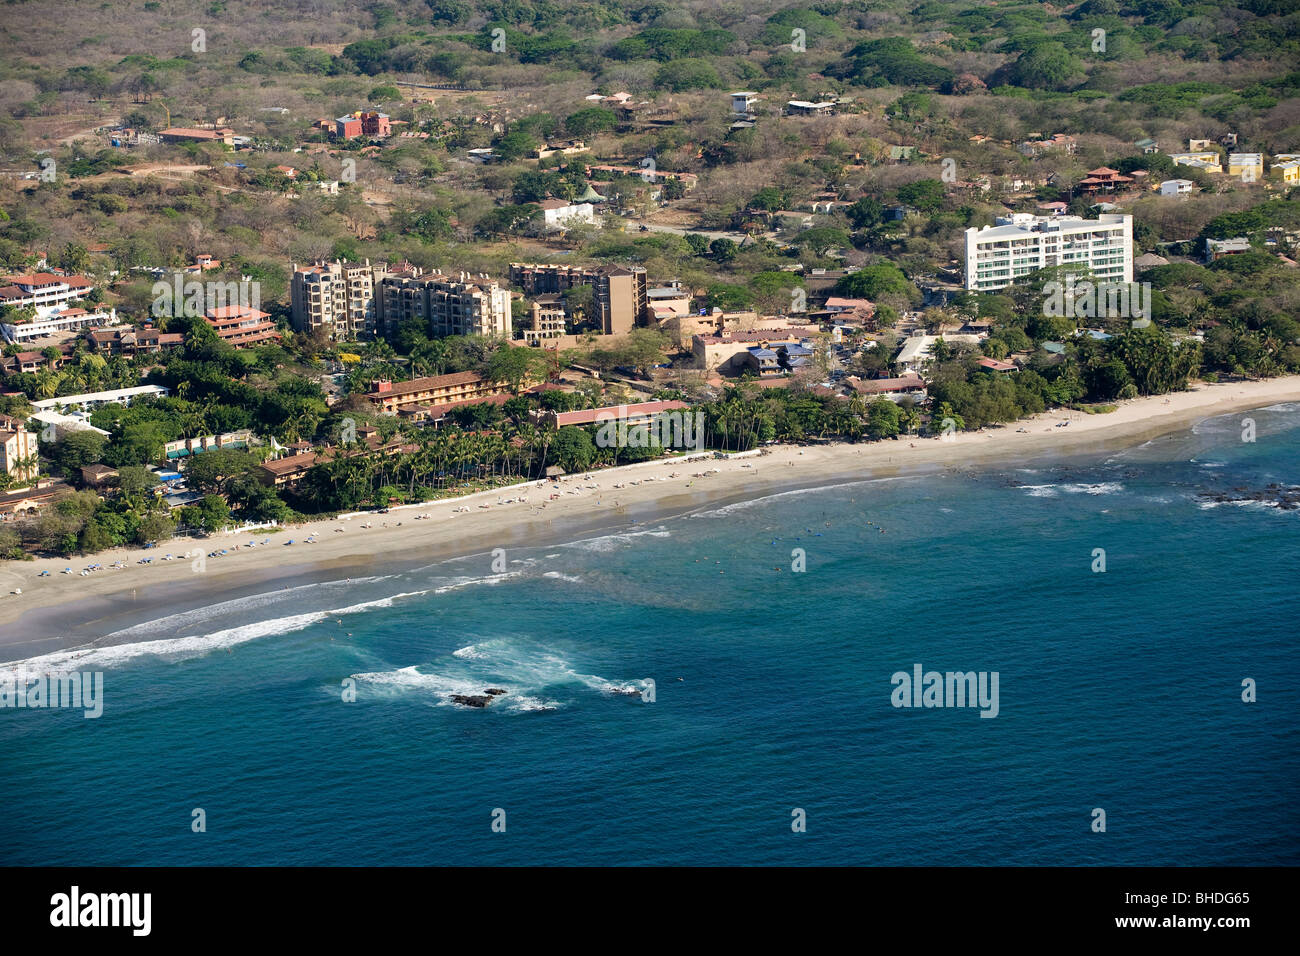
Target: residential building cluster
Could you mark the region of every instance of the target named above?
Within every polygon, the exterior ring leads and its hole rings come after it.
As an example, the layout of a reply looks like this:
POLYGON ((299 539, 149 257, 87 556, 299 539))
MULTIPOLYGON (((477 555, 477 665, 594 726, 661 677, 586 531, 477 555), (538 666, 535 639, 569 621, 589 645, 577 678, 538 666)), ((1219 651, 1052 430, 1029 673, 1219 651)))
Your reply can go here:
POLYGON ((965 288, 975 291, 996 291, 1039 269, 1067 266, 1089 272, 1100 281, 1131 283, 1133 276, 1132 216, 1124 214, 1102 214, 1096 219, 1067 216, 1046 217, 1023 213, 996 218, 994 227, 968 228, 965 233, 965 288))

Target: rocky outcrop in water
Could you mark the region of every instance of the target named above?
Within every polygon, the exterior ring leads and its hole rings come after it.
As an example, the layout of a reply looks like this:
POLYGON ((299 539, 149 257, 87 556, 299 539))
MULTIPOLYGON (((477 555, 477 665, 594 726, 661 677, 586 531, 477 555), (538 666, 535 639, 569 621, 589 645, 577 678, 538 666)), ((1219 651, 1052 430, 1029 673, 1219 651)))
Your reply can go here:
POLYGON ((1277 483, 1271 483, 1262 489, 1253 490, 1245 486, 1238 486, 1229 491, 1209 491, 1198 493, 1202 500, 1219 503, 1261 502, 1285 510, 1300 510, 1300 486, 1288 486, 1277 483))
POLYGON ((469 695, 453 694, 450 698, 454 703, 469 707, 483 708, 487 706, 495 699, 495 695, 469 695))

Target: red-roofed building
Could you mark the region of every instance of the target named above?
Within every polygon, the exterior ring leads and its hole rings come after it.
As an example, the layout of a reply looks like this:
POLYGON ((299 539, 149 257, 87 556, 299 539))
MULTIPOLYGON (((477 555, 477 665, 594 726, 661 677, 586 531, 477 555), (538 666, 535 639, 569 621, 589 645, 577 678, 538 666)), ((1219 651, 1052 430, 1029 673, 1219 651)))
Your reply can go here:
POLYGON ((11 277, 0 282, 0 306, 34 306, 38 308, 60 306, 76 298, 82 297, 94 288, 94 282, 83 276, 62 276, 46 272, 11 277))
POLYGON ((848 378, 848 385, 860 394, 872 396, 923 392, 926 387, 924 380, 917 376, 906 376, 897 378, 865 379, 848 378))
POLYGON ((99 328, 89 332, 86 337, 87 344, 95 351, 116 354, 135 355, 143 353, 154 353, 183 345, 184 336, 180 333, 166 333, 154 328, 138 329, 133 328, 113 329, 99 328))
POLYGON ((1090 195, 1120 191, 1131 186, 1134 181, 1132 177, 1122 175, 1116 170, 1106 167, 1102 167, 1088 172, 1087 177, 1078 183, 1078 190, 1082 193, 1090 195))
POLYGON ((977 364, 982 368, 992 371, 1003 373, 1011 372, 1016 370, 1017 366, 1013 363, 1002 361, 987 357, 983 357, 978 360, 977 364))
POLYGON ((342 139, 349 139, 361 136, 379 138, 391 135, 391 121, 388 115, 373 111, 356 111, 338 118, 334 122, 335 136, 342 139))
POLYGON ((395 383, 382 379, 375 382, 375 389, 365 396, 380 411, 387 414, 397 414, 415 406, 457 405, 488 398, 504 393, 505 387, 486 380, 479 373, 466 371, 439 376, 417 378, 411 381, 395 383))
POLYGON ((626 424, 630 427, 649 423, 655 415, 688 408, 687 403, 679 401, 653 401, 648 402, 566 412, 539 410, 533 413, 536 421, 545 423, 556 429, 567 426, 583 426, 615 421, 626 424))
POLYGON ((210 308, 205 313, 204 318, 222 340, 230 343, 238 348, 256 345, 279 338, 279 333, 274 322, 270 321, 269 314, 248 306, 240 305, 229 305, 210 308))

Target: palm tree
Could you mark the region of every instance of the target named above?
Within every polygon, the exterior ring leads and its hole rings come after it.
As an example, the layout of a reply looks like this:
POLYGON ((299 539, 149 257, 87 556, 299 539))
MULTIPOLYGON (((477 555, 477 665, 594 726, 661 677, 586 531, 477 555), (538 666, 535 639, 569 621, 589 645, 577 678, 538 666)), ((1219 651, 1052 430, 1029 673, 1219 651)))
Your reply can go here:
POLYGON ((59 390, 59 386, 63 376, 47 368, 36 373, 36 383, 35 390, 40 399, 49 399, 55 397, 59 390))
POLYGON ((30 455, 15 458, 13 462, 13 474, 20 480, 26 481, 35 478, 39 472, 39 455, 34 453, 30 455))

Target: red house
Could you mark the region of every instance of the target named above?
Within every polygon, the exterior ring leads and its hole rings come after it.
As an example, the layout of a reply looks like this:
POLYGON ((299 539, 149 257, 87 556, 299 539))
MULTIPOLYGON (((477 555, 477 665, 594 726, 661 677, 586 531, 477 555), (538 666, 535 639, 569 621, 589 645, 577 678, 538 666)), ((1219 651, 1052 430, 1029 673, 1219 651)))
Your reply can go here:
POLYGON ((1134 178, 1120 174, 1117 170, 1106 167, 1102 167, 1088 172, 1087 177, 1078 184, 1079 191, 1084 194, 1111 193, 1125 189, 1134 182, 1134 178))

